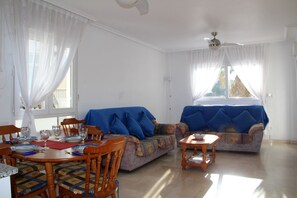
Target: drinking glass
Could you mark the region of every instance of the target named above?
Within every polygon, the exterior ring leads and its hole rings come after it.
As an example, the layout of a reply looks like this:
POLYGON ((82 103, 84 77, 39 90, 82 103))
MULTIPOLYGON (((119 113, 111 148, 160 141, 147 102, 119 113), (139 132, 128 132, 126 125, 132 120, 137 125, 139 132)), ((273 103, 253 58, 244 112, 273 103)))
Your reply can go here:
POLYGON ((40 131, 40 135, 41 139, 44 141, 44 149, 48 149, 47 144, 47 140, 49 139, 50 135, 50 131, 48 130, 42 130, 40 131))
POLYGON ((52 130, 55 137, 55 139, 59 140, 59 136, 60 136, 62 131, 61 130, 60 126, 58 125, 56 126, 52 126, 52 130))
POLYGON ((30 128, 28 127, 21 127, 21 133, 24 139, 23 145, 24 144, 28 144, 29 143, 28 140, 30 136, 30 128))
POLYGON ((88 129, 86 128, 81 128, 77 129, 79 130, 79 136, 81 137, 82 141, 82 143, 85 143, 85 138, 86 138, 88 133, 88 129))

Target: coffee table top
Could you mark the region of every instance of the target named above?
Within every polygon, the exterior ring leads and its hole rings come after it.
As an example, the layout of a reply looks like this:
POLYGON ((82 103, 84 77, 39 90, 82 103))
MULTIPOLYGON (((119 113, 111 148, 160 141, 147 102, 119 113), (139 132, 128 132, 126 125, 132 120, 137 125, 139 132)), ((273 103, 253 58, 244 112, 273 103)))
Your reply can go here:
POLYGON ((193 145, 207 145, 215 143, 219 138, 217 135, 207 134, 206 133, 203 139, 204 140, 196 140, 193 135, 191 135, 180 140, 179 142, 180 144, 193 145))

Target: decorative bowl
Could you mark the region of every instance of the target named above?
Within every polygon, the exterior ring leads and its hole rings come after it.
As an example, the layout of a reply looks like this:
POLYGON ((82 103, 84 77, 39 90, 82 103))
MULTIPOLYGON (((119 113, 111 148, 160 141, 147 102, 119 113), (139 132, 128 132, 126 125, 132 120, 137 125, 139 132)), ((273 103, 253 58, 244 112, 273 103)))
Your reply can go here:
POLYGON ((193 133, 194 139, 199 140, 205 139, 204 138, 205 134, 194 133, 194 135, 193 133))

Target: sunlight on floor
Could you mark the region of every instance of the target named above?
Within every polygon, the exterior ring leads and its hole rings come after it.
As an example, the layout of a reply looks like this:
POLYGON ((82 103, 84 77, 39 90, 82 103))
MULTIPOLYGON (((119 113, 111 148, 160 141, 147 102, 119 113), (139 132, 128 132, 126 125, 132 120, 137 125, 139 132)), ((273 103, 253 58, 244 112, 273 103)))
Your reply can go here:
POLYGON ((174 176, 174 175, 170 173, 172 173, 171 169, 168 169, 163 175, 154 185, 146 194, 143 198, 155 198, 159 197, 160 192, 169 184, 171 183, 174 176))
POLYGON ((238 194, 242 198, 248 198, 253 197, 253 195, 255 191, 259 186, 263 180, 261 179, 244 177, 231 175, 230 175, 209 174, 211 175, 206 175, 207 178, 208 176, 213 183, 213 184, 205 195, 204 198, 219 197, 238 198, 238 194))

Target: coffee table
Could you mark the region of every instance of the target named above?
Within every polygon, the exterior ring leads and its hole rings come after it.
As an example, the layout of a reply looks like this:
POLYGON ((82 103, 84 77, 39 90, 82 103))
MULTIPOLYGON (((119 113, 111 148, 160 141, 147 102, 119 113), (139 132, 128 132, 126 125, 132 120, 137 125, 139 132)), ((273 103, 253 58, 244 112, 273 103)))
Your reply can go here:
POLYGON ((180 140, 179 143, 181 144, 182 152, 182 158, 181 165, 184 170, 187 166, 197 167, 201 167, 203 172, 206 172, 206 168, 211 164, 215 162, 215 149, 216 143, 219 139, 220 138, 216 135, 206 134, 203 139, 204 140, 196 140, 193 135, 191 135, 180 140), (193 154, 187 157, 186 151, 189 147, 193 149, 193 154), (211 152, 207 154, 207 149, 209 145, 211 148, 211 152), (198 149, 201 149, 202 153, 198 153, 198 149))

